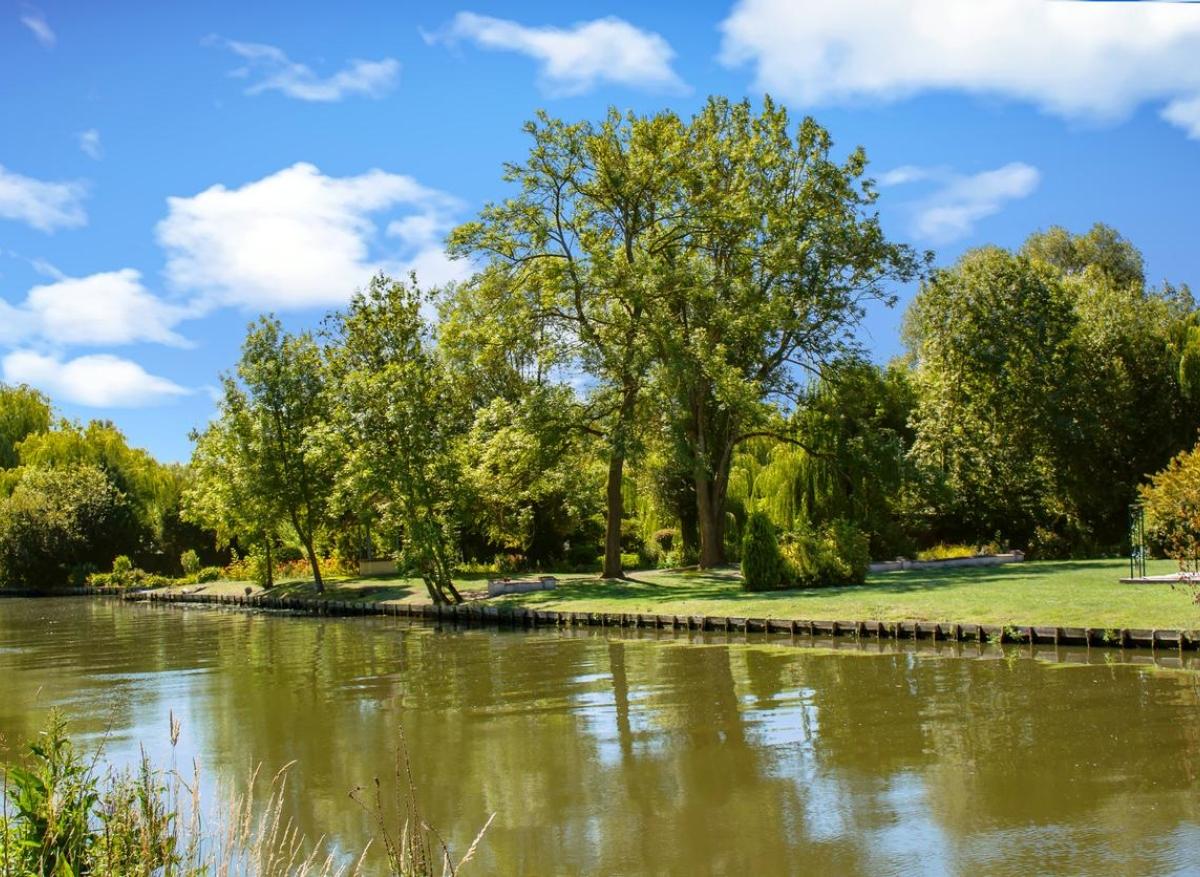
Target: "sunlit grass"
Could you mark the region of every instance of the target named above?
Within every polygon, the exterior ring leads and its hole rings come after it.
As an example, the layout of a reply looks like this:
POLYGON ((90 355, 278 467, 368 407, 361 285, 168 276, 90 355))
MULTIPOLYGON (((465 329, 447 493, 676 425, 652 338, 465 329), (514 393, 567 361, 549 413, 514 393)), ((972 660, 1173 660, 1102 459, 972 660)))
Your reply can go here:
MULTIPOLYGON (((1060 626, 1200 629, 1200 611, 1188 590, 1164 584, 1121 585, 1118 578, 1128 574, 1128 560, 1119 559, 1031 562, 993 567, 898 571, 873 575, 864 586, 757 593, 743 592, 735 568, 703 572, 640 571, 623 581, 603 581, 592 575, 560 574, 557 590, 507 596, 490 602, 572 611, 678 614, 824 620, 925 620, 970 623, 1060 626)), ((430 598, 417 578, 346 578, 327 583, 327 598, 341 600, 426 602, 430 598)), ((315 596, 311 581, 280 584, 276 592, 291 596, 315 596)), ((484 590, 486 575, 467 575, 455 583, 472 597, 484 590)), ((245 584, 225 582, 210 586, 209 593, 241 593, 245 584)), ((1171 573, 1176 567, 1170 561, 1152 561, 1149 574, 1171 573)))

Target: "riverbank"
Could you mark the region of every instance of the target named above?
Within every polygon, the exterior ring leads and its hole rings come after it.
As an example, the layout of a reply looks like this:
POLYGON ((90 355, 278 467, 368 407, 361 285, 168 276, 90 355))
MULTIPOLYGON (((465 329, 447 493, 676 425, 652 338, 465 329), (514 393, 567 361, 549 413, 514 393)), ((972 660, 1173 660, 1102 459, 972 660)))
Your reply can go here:
MULTIPOLYGON (((736 570, 634 572, 627 581, 605 581, 579 575, 561 577, 557 590, 470 600, 461 607, 432 607, 421 583, 411 579, 352 579, 330 583, 320 596, 309 582, 293 582, 266 593, 241 583, 216 583, 192 594, 190 589, 163 589, 144 595, 154 600, 274 607, 328 614, 381 614, 522 625, 608 625, 943 639, 1022 640, 1099 645, 1157 645, 1193 648, 1200 615, 1189 590, 1167 585, 1132 585, 1118 583, 1125 560, 1034 562, 989 568, 900 571, 873 575, 864 586, 749 594, 741 589, 736 570)), ((467 577, 460 584, 472 597, 480 594, 484 578, 467 577)), ((1169 571, 1170 563, 1153 563, 1151 573, 1169 571)))

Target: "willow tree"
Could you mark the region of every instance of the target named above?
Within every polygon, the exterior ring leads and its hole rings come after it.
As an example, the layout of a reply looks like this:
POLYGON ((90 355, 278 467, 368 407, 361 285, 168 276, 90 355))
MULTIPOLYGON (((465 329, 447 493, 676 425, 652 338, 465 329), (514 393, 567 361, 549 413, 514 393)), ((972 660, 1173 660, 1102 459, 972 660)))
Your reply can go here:
POLYGON ((752 436, 785 435, 781 415, 803 401, 806 384, 833 362, 858 348, 854 335, 869 302, 892 302, 887 284, 911 280, 920 272, 922 261, 910 248, 890 242, 880 229, 865 153, 858 148, 842 161, 833 159, 830 133, 808 117, 793 131, 786 111, 767 98, 758 114, 746 103, 712 97, 682 133, 678 151, 688 159, 676 167, 675 201, 669 207, 671 233, 665 257, 673 269, 657 289, 651 321, 662 377, 676 398, 698 504, 701 567, 725 562, 725 503, 734 449, 752 436))
POLYGON ((537 324, 557 337, 569 337, 577 366, 589 376, 587 427, 603 438, 607 460, 604 577, 621 577, 620 547, 623 469, 639 438, 635 415, 653 357, 646 318, 674 273, 669 253, 679 229, 673 210, 685 160, 681 121, 670 112, 643 118, 611 110, 601 123, 567 123, 542 114, 524 128, 533 142, 524 162, 505 164, 504 178, 518 189, 511 199, 486 206, 477 220, 457 228, 451 236, 452 253, 484 259, 492 290, 503 289, 510 298, 528 300, 537 324))

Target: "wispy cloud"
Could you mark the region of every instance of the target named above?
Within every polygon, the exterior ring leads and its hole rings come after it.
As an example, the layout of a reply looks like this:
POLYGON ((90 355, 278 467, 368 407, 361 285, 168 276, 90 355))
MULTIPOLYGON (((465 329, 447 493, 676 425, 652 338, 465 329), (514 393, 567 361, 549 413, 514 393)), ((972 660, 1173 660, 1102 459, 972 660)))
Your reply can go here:
POLYGON ((395 87, 400 71, 400 63, 391 57, 376 61, 353 59, 344 68, 326 77, 321 77, 307 65, 292 61, 281 48, 266 44, 236 41, 211 36, 206 42, 221 45, 245 61, 245 65, 234 70, 231 75, 251 81, 244 91, 250 96, 273 90, 295 99, 313 102, 335 102, 354 95, 381 97, 395 87))
POLYGON ((21 23, 30 30, 39 43, 46 48, 52 48, 56 45, 57 37, 55 33, 48 23, 43 13, 32 7, 26 7, 20 18, 21 23))
POLYGON ((914 166, 903 166, 882 174, 879 179, 881 185, 894 186, 920 182, 936 182, 936 188, 927 196, 910 203, 909 208, 912 212, 911 232, 916 238, 940 244, 948 243, 969 235, 980 220, 997 213, 1009 202, 1028 197, 1040 183, 1040 173, 1035 167, 1021 162, 1013 162, 1001 167, 972 174, 962 174, 943 168, 929 168, 914 166))
POLYGON ((606 82, 655 91, 686 92, 688 88, 671 66, 675 53, 667 41, 656 33, 640 29, 620 18, 608 17, 577 23, 570 27, 526 26, 514 21, 460 11, 449 25, 437 32, 425 35, 427 42, 440 42, 452 45, 464 40, 483 48, 521 53, 539 62, 539 80, 544 90, 554 95, 571 95, 590 91, 600 83, 606 82))
POLYGON ((61 181, 51 182, 39 180, 10 171, 0 165, 0 218, 21 221, 43 232, 51 232, 58 228, 84 226, 88 220, 82 203, 87 193, 86 185, 77 181, 61 181))
POLYGON ((738 0, 722 24, 721 60, 729 66, 750 65, 755 72, 755 86, 806 107, 858 101, 892 101, 927 92, 951 91, 994 95, 1028 102, 1057 115, 1104 120, 1121 119, 1146 102, 1166 102, 1165 118, 1198 136, 1200 127, 1200 10, 1192 3, 1132 2, 1051 2, 1039 0, 738 0))
POLYGON ((86 155, 95 160, 99 160, 103 158, 103 147, 101 141, 100 134, 97 129, 93 128, 82 132, 78 136, 79 147, 86 155))

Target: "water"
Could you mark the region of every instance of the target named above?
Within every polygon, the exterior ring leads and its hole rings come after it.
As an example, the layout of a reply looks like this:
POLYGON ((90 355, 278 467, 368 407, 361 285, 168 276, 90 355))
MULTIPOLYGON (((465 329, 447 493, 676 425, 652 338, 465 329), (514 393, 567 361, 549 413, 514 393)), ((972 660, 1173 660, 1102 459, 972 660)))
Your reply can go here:
POLYGON ((327 835, 339 849, 358 850, 370 835, 369 817, 347 795, 377 776, 391 782, 398 727, 403 726, 427 817, 461 851, 492 811, 498 815, 469 874, 1200 874, 1200 677, 1194 671, 1119 663, 1119 653, 1017 648, 924 653, 874 644, 838 652, 789 646, 786 638, 729 644, 724 637, 435 629, 393 619, 319 619, 171 608, 88 599, 0 600, 0 732, 9 747, 38 730, 50 706, 60 707, 84 741, 105 743, 112 759, 130 759, 141 742, 160 760, 171 757, 166 731, 171 710, 184 722, 177 760, 198 759, 211 782, 237 783, 258 763, 271 770, 295 760, 287 810, 309 836, 327 835))

